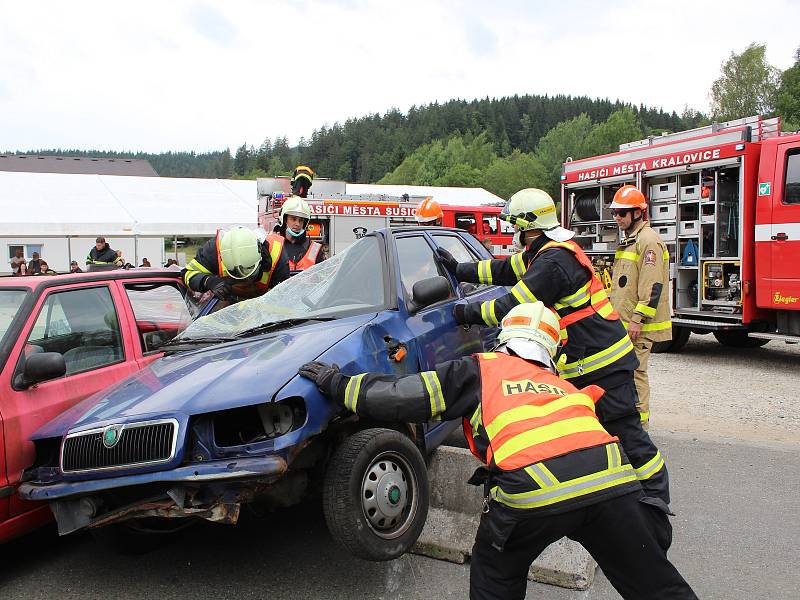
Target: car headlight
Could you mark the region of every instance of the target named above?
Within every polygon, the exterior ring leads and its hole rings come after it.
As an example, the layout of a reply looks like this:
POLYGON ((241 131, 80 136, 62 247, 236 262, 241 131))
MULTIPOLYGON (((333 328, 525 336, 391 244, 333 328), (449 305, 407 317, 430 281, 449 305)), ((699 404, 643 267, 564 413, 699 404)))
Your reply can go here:
POLYGON ((213 433, 215 444, 219 447, 233 447, 256 443, 277 438, 290 432, 302 426, 306 419, 306 409, 304 400, 300 397, 291 397, 278 402, 271 402, 226 410, 210 415, 213 423, 213 433))

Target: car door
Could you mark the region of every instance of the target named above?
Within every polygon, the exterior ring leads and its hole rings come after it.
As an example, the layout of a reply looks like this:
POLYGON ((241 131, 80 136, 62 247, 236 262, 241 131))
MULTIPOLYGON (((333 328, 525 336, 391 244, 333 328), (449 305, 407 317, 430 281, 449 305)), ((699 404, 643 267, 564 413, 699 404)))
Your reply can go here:
MULTIPOLYGON (((800 263, 796 259, 800 246, 800 148, 797 143, 778 144, 775 174, 774 189, 770 190, 767 182, 766 194, 771 193, 772 208, 771 231, 769 235, 771 279, 771 303, 774 308, 797 308, 800 304, 800 263)), ((764 184, 760 182, 759 195, 763 190, 764 184)))
MULTIPOLYGON (((7 454, 9 483, 13 485, 17 484, 22 470, 32 464, 34 457, 33 444, 28 441, 29 436, 40 427, 80 401, 140 369, 135 360, 127 360, 133 353, 130 337, 121 325, 120 310, 121 300, 116 289, 108 284, 88 284, 74 287, 50 289, 40 300, 11 355, 16 364, 5 404, 4 425, 7 447, 14 449, 7 454), (28 387, 22 386, 20 378, 24 370, 26 356, 40 352, 56 352, 63 355, 66 366, 66 375, 28 387)), ((18 514, 37 506, 21 500, 14 495, 11 504, 11 515, 18 514)))

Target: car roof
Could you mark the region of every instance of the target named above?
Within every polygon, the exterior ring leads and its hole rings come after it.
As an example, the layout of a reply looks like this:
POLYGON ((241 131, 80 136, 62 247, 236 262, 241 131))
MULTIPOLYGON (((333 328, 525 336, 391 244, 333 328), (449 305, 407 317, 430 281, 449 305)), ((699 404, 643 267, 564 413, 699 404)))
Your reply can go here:
POLYGON ((32 289, 88 282, 118 280, 148 278, 165 278, 181 280, 181 272, 175 269, 153 268, 135 268, 133 269, 123 269, 78 273, 72 273, 44 276, 27 276, 15 277, 11 276, 5 277, 0 277, 0 287, 12 287, 16 288, 25 287, 32 289))

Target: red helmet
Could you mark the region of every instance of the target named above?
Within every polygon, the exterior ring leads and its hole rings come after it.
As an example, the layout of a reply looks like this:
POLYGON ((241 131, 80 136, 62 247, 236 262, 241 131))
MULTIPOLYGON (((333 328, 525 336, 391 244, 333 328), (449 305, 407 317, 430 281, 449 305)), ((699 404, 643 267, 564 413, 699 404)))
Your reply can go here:
POLYGON ((417 207, 414 215, 417 222, 421 224, 431 223, 443 218, 443 210, 437 201, 429 197, 423 200, 417 207))
POLYGON ((647 202, 643 194, 639 189, 632 185, 625 185, 617 190, 611 203, 610 208, 615 209, 631 209, 636 208, 644 210, 647 208, 647 202))

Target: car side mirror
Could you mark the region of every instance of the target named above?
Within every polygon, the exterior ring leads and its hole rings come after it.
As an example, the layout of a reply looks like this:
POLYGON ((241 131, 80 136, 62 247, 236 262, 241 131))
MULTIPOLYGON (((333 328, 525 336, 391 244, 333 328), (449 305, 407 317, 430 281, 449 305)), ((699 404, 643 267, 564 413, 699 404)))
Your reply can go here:
POLYGON ((55 352, 41 352, 43 353, 31 354, 25 359, 24 370, 20 387, 27 388, 38 383, 48 380, 64 376, 66 373, 66 364, 62 354, 55 352))
POLYGON ((449 280, 442 276, 436 276, 416 282, 413 286, 412 294, 415 310, 446 299, 450 296, 451 290, 449 280))

